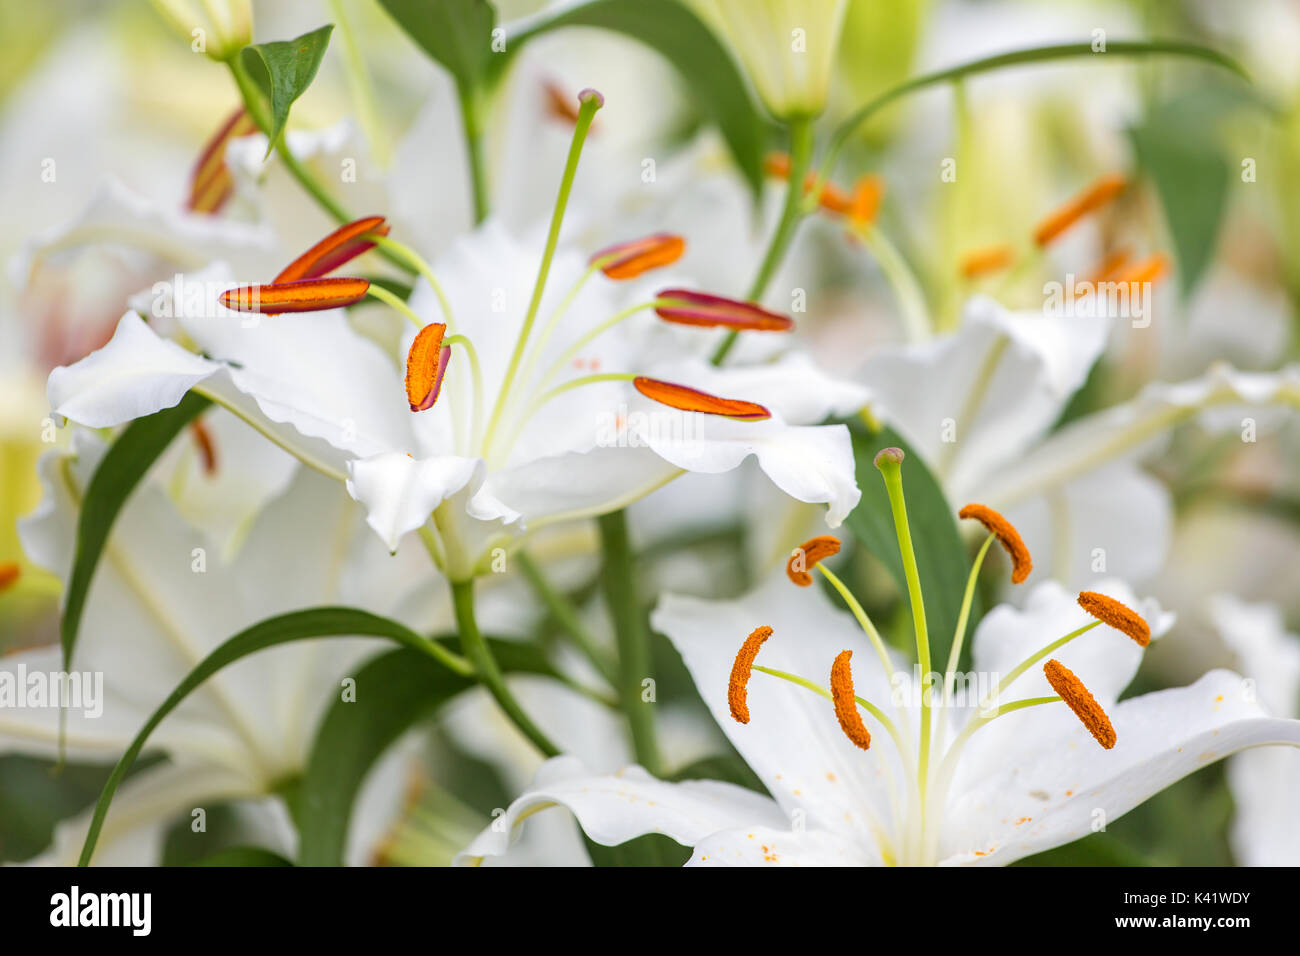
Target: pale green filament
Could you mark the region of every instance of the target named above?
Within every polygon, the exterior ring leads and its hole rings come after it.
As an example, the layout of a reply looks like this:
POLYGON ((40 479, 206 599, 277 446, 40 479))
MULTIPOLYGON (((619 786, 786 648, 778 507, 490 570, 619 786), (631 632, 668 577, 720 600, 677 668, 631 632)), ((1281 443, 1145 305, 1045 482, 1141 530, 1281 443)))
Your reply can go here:
POLYGON ((489 451, 499 421, 505 408, 511 387, 530 336, 533 324, 540 306, 546 282, 558 242, 560 230, 584 142, 594 116, 601 104, 599 96, 591 95, 582 100, 571 145, 551 221, 545 248, 529 306, 521 329, 484 437, 484 450, 489 451))
POLYGON ((369 287, 366 294, 386 304, 403 315, 414 324, 417 329, 422 329, 426 323, 399 297, 385 288, 372 283, 369 287))
POLYGON ((430 284, 438 300, 444 316, 445 322, 449 330, 455 331, 455 324, 450 304, 441 285, 429 264, 410 247, 390 237, 371 235, 376 244, 402 258, 430 284))
POLYGON ((520 415, 516 424, 502 445, 500 455, 491 460, 502 464, 508 457, 520 435, 530 420, 549 402, 573 389, 592 384, 616 381, 630 381, 637 377, 636 373, 601 373, 572 379, 552 389, 535 400, 531 400, 527 411, 520 415))
POLYGON ((575 342, 547 369, 536 386, 535 394, 547 386, 585 346, 609 330, 631 317, 647 309, 654 308, 661 304, 660 299, 650 302, 637 304, 620 311, 585 334, 575 342))
POLYGON ((958 621, 956 626, 945 673, 944 701, 946 707, 951 698, 954 680, 964 640, 976 583, 985 557, 992 543, 996 538, 996 534, 990 533, 977 554, 968 577, 958 621))
POLYGON ((1005 677, 998 684, 991 697, 986 696, 980 703, 980 709, 985 710, 991 704, 997 701, 1000 696, 1015 680, 1036 663, 1083 634, 1100 625, 1101 620, 1094 620, 1049 644, 1020 663, 1005 677))
POLYGON ((483 401, 483 383, 480 363, 477 352, 472 343, 468 338, 462 335, 453 335, 443 340, 443 347, 449 347, 455 345, 461 346, 470 364, 473 390, 473 400, 472 421, 470 429, 470 438, 471 444, 477 440, 480 426, 483 401))

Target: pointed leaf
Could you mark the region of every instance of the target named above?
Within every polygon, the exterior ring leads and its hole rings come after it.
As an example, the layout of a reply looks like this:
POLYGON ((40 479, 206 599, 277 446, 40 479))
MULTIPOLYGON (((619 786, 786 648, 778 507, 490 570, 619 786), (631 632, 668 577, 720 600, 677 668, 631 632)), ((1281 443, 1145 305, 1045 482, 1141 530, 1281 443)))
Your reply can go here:
POLYGON ((240 51, 243 66, 257 85, 270 109, 270 129, 263 130, 268 136, 268 156, 282 134, 292 105, 306 90, 314 79, 328 44, 333 25, 329 24, 291 40, 250 45, 240 51))

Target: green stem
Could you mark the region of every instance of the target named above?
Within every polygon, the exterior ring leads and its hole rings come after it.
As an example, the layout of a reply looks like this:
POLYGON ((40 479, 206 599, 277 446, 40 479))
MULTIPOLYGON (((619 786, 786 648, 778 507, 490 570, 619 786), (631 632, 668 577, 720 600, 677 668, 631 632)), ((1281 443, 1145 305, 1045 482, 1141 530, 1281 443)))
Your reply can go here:
POLYGON ((459 102, 471 179, 474 217, 475 224, 480 224, 488 217, 490 201, 483 142, 481 101, 476 90, 458 83, 459 102))
POLYGON ((512 383, 527 345, 541 302, 550 268, 558 243, 560 231, 585 139, 595 114, 602 104, 599 94, 585 97, 582 101, 551 221, 545 248, 528 309, 501 386, 484 438, 484 449, 489 450, 497 426, 508 400, 512 383))
MULTIPOLYGON (((805 176, 811 165, 814 142, 812 123, 808 118, 790 121, 791 157, 791 168, 781 217, 769 243, 765 256, 746 296, 749 301, 758 301, 764 294, 770 281, 784 258, 802 215, 805 176)), ((713 365, 721 365, 735 344, 739 333, 731 329, 719 345, 712 358, 713 365)))
POLYGON ((619 686, 618 674, 606 655, 601 653, 594 640, 579 618, 577 611, 569 601, 553 587, 531 556, 521 550, 516 556, 516 560, 533 590, 546 606, 552 616, 577 647, 611 686, 619 686))
POLYGON ((604 558, 602 585, 616 635, 619 655, 619 672, 616 687, 630 728, 637 760, 653 775, 659 772, 660 758, 654 730, 652 709, 643 701, 641 683, 650 673, 649 635, 636 584, 634 560, 624 511, 616 511, 598 518, 604 558))
POLYGON ((556 756, 560 752, 526 714, 506 686, 501 671, 477 626, 474 612, 473 579, 450 582, 462 650, 471 663, 480 682, 487 688, 503 711, 521 732, 547 757, 556 756))

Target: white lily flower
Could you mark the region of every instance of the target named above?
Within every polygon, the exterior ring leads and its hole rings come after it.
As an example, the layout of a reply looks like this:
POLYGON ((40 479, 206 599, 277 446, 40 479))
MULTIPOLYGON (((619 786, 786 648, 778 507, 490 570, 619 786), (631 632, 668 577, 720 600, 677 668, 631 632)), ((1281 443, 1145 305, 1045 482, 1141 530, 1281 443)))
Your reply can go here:
MULTIPOLYGON (((979 500, 1003 511, 1018 525, 1046 573, 1072 583, 1083 583, 1103 573, 1142 580, 1161 568, 1168 545, 1172 515, 1166 489, 1139 467, 1138 460, 1173 427, 1217 406, 1248 408, 1256 418, 1269 406, 1300 406, 1300 372, 1291 367, 1276 373, 1243 373, 1219 367, 1203 378, 1177 384, 1153 384, 1128 403, 1080 418, 1052 435, 1047 434, 1105 347, 1109 324, 1100 316, 1009 312, 985 297, 969 302, 960 331, 926 343, 882 350, 867 362, 860 377, 873 392, 872 413, 899 431, 928 464, 952 501, 979 500)), ((1230 415, 1218 420, 1241 423, 1230 415)))
MULTIPOLYGON (((1002 864, 1087 836, 1099 818, 1108 823, 1187 773, 1240 749, 1271 743, 1300 744, 1300 721, 1271 719, 1249 699, 1240 676, 1214 670, 1192 686, 1115 702, 1141 662, 1141 650, 1129 636, 1107 625, 1052 655, 1085 679, 1118 739, 1109 750, 1100 748, 1068 708, 1059 704, 1015 710, 1004 705, 1052 692, 1044 675, 1032 667, 1008 683, 999 716, 980 725, 977 708, 946 711, 931 765, 941 783, 930 785, 925 837, 919 839, 914 758, 900 754, 872 716, 870 750, 864 754, 838 727, 834 707, 820 695, 782 680, 750 681, 747 725, 732 720, 736 641, 721 641, 719 634, 745 634, 761 623, 774 629, 753 670, 819 676, 845 647, 863 647, 863 632, 814 587, 793 600, 780 575, 738 601, 720 602, 665 595, 652 621, 679 649, 714 717, 775 799, 718 782, 662 783, 635 766, 614 775, 592 774, 571 758, 555 758, 502 819, 467 848, 461 862, 506 853, 515 825, 544 806, 565 805, 593 839, 614 844, 645 833, 664 833, 694 848, 693 865, 870 865, 883 863, 1002 864)), ((987 614, 975 634, 974 673, 997 681, 1057 635, 1089 620, 1070 594, 1052 581, 1034 588, 1023 611, 1004 605, 987 614)), ((869 651, 853 660, 852 689, 894 718, 917 726, 917 684, 905 670, 886 673, 869 651), (900 689, 910 706, 890 708, 900 689)), ((1127 588, 1111 581, 1103 589, 1120 601, 1136 603, 1127 588)), ((1169 616, 1150 608, 1153 636, 1169 626, 1169 616)))
MULTIPOLYGON (((192 387, 209 395, 320 470, 347 481, 350 492, 367 507, 369 523, 391 548, 435 513, 447 572, 461 579, 520 533, 561 520, 604 513, 635 501, 685 470, 715 473, 734 468, 752 454, 776 485, 801 500, 828 504, 827 523, 837 525, 858 500, 847 430, 812 424, 859 407, 865 394, 856 386, 829 381, 798 355, 762 367, 717 369, 684 357, 691 350, 656 321, 633 313, 668 307, 646 293, 625 309, 626 298, 573 251, 557 254, 537 315, 547 321, 540 338, 523 362, 516 355, 524 305, 539 268, 537 259, 491 223, 455 245, 435 271, 446 278, 439 291, 422 281, 409 305, 422 320, 455 319, 455 340, 475 349, 456 359, 444 398, 425 412, 410 411, 419 398, 403 392, 398 362, 352 330, 341 310, 269 317, 238 316, 213 302, 196 311, 176 302, 176 324, 202 356, 158 336, 137 314, 127 313, 109 345, 73 366, 55 370, 50 379, 50 401, 56 413, 95 427, 116 424, 174 404, 192 387), (696 410, 749 415, 753 402, 709 404, 712 395, 762 398, 765 421, 739 421, 696 410), (660 378, 710 393, 671 391, 672 412, 653 400, 660 378), (647 375, 634 390, 630 368, 647 375)), ((217 269, 190 278, 214 299, 229 272, 217 269)), ((787 320, 742 304, 724 303, 778 325, 787 320)), ((412 332, 405 341, 409 357, 414 355, 412 332)))
MULTIPOLYGON (((85 622, 69 670, 103 679, 98 699, 66 708, 66 756, 73 761, 115 761, 152 712, 204 656, 241 629, 275 614, 334 601, 389 614, 403 594, 396 581, 417 587, 418 577, 400 573, 361 526, 357 508, 328 481, 303 469, 288 490, 267 507, 233 564, 205 554, 209 539, 180 519, 158 487, 139 487, 118 519, 88 595, 85 622)), ((274 837, 273 848, 293 855, 293 830, 275 793, 304 770, 318 721, 345 676, 385 647, 374 640, 344 639, 305 642, 274 649, 231 665, 205 683, 161 723, 149 743, 171 760, 133 775, 122 787, 106 819, 97 863, 154 863, 166 828, 195 808, 235 800, 274 837)), ((45 494, 40 508, 19 527, 31 560, 65 579, 72 564, 80 499, 105 449, 91 433, 77 431, 70 451, 47 453, 39 466, 45 494)), ((0 750, 53 758, 59 755, 59 706, 0 706, 0 750)), ((411 757, 399 747, 375 773, 388 784, 369 790, 349 846, 349 860, 361 862, 397 807, 392 777, 411 757)), ((7 680, 63 671, 60 648, 51 646, 17 652, 0 662, 7 680)), ((89 813, 61 825, 47 862, 75 862, 89 823, 89 813)))
MULTIPOLYGON (((1300 754, 1280 748, 1255 751, 1234 756, 1228 764, 1228 779, 1236 808, 1230 834, 1233 851, 1239 863, 1250 866, 1294 866, 1300 863, 1300 821, 1296 815, 1295 796, 1300 790, 1300 754)), ((1228 594, 1211 598, 1210 614, 1223 640, 1237 656, 1243 673, 1254 682, 1259 700, 1272 713, 1287 717, 1300 717, 1300 636, 1287 632, 1279 609, 1270 604, 1248 604, 1228 594)))

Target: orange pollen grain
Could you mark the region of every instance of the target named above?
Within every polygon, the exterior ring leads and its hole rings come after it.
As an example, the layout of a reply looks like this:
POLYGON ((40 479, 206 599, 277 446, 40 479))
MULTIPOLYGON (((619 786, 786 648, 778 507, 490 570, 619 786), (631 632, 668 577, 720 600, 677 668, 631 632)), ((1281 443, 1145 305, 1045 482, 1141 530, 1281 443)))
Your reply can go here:
POLYGON ((1003 244, 975 249, 965 254, 959 262, 959 272, 965 279, 973 279, 1006 269, 1015 262, 1015 251, 1011 246, 1003 244))
POLYGON ((406 392, 411 412, 421 411, 431 407, 436 399, 445 365, 442 342, 446 326, 442 323, 433 323, 423 327, 416 336, 408 352, 405 381, 406 392))
POLYGON ((772 628, 768 626, 760 626, 751 633, 742 645, 737 654, 731 671, 728 689, 728 702, 731 715, 737 721, 743 724, 749 723, 750 716, 747 704, 747 685, 751 676, 753 663, 762 645, 772 634, 772 628))
POLYGON ((811 570, 820 562, 838 553, 841 547, 840 541, 832 536, 817 536, 805 542, 793 551, 786 568, 787 575, 794 584, 803 587, 809 587, 813 581, 811 570))
POLYGON ((959 515, 961 519, 973 518, 983 524, 991 533, 995 534, 1012 561, 1012 582, 1018 584, 1026 580, 1033 567, 1030 553, 1018 531, 1006 518, 996 511, 982 504, 970 503, 960 510, 959 515))
POLYGON ((1102 177, 1043 219, 1034 230, 1034 242, 1040 246, 1045 246, 1057 238, 1084 217, 1116 198, 1126 188, 1127 180, 1121 174, 1111 174, 1102 177))
POLYGON ((15 585, 21 576, 21 566, 15 561, 4 561, 0 563, 0 593, 2 593, 15 585))
POLYGON ((685 241, 681 236, 665 233, 661 233, 609 247, 595 254, 592 258, 593 263, 603 260, 610 260, 600 267, 606 277, 618 280, 635 278, 648 271, 674 263, 681 257, 685 249, 685 241))
POLYGON ((852 651, 844 650, 836 658, 831 668, 830 687, 836 716, 845 735, 857 746, 864 750, 869 749, 871 737, 858 711, 856 701, 850 666, 852 651))
POLYGON ((675 409, 751 421, 768 419, 771 415, 768 409, 759 404, 742 400, 722 398, 696 389, 643 376, 633 378, 633 384, 637 391, 654 401, 675 409))
POLYGON ((1142 617, 1126 605, 1106 595, 1097 592, 1085 591, 1079 594, 1078 603, 1087 613, 1106 624, 1126 634, 1142 647, 1146 647, 1150 641, 1150 627, 1142 617))
POLYGON ((1044 674, 1054 690, 1070 708, 1103 748, 1110 749, 1116 745, 1117 736, 1109 718, 1090 692, 1074 673, 1054 659, 1050 659, 1044 666, 1044 674))

